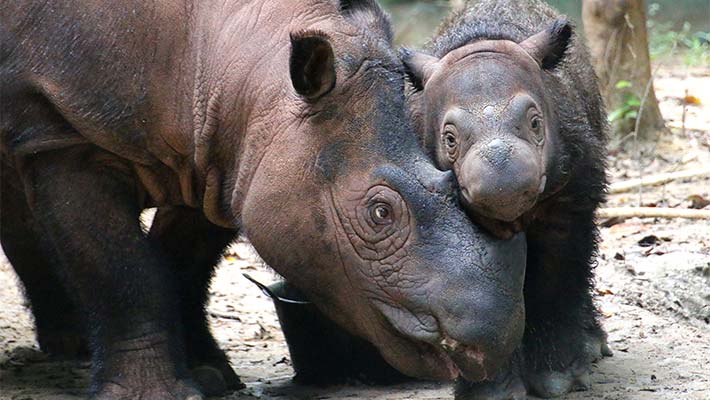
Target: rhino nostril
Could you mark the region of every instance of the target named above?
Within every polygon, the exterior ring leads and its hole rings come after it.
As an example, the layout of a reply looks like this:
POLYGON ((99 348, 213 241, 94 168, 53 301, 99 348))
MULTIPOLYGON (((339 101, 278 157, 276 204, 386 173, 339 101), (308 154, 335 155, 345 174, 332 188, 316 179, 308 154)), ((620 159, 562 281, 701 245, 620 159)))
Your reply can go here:
POLYGON ((440 343, 440 346, 445 350, 449 352, 453 352, 457 350, 460 346, 459 342, 447 336, 445 336, 441 339, 440 343))

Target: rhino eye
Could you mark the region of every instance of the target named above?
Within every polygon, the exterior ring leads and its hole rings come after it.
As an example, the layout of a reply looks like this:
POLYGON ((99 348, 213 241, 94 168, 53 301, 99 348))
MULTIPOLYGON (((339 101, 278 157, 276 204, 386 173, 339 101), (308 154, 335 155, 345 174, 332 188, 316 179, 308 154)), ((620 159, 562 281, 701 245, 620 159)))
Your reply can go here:
POLYGON ((373 221, 377 224, 383 225, 388 224, 392 222, 391 217, 392 213, 392 209, 388 204, 379 202, 372 205, 370 209, 370 216, 373 221))
POLYGON ((359 256, 366 260, 383 260, 400 250, 407 242, 411 232, 409 208, 400 194, 387 185, 378 184, 371 187, 362 196, 356 195, 350 200, 333 198, 335 209, 344 231, 353 247, 359 256))
POLYGON ((456 129, 453 125, 446 125, 444 132, 442 136, 443 145, 445 149, 448 158, 450 162, 454 162, 456 160, 458 151, 458 137, 456 129))

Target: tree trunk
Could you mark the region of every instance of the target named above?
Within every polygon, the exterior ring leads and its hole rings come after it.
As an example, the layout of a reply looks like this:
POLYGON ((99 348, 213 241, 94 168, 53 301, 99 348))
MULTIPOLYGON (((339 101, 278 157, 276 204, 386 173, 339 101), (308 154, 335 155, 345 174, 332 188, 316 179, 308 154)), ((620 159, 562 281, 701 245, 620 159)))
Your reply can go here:
POLYGON ((595 70, 599 78, 600 87, 612 124, 614 139, 622 139, 637 129, 638 138, 644 140, 656 139, 666 129, 653 88, 646 24, 645 0, 583 0, 583 23, 595 70))

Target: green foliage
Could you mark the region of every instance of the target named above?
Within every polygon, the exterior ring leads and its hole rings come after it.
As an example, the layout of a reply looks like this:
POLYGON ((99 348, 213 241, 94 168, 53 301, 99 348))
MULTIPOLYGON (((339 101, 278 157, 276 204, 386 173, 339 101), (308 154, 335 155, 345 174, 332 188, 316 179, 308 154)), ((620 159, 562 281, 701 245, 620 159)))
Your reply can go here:
POLYGON ((625 80, 621 80, 617 82, 615 86, 616 89, 621 89, 633 87, 630 81, 625 80))
MULTIPOLYGON (((633 120, 637 117, 641 102, 640 98, 636 95, 630 92, 626 91, 623 95, 624 100, 620 106, 609 113, 608 118, 609 122, 615 122, 621 120, 633 120)), ((631 82, 626 80, 620 80, 615 85, 615 89, 621 91, 631 88, 632 86, 631 82)))
POLYGON ((684 22, 680 30, 673 30, 671 23, 658 21, 654 18, 659 15, 660 7, 659 3, 651 3, 648 9, 648 18, 647 25, 649 33, 649 48, 651 58, 655 60, 676 55, 687 66, 701 66, 710 64, 710 32, 705 32, 699 31, 693 32, 689 22, 684 22))

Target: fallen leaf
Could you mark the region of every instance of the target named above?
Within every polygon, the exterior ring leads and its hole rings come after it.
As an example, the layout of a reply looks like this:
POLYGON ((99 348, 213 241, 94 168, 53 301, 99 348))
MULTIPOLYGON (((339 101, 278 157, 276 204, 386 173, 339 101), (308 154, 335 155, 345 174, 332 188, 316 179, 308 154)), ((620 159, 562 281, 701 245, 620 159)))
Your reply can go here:
POLYGON ((699 195, 691 195, 685 199, 691 202, 691 204, 688 208, 695 209, 702 209, 707 206, 710 205, 710 200, 708 200, 699 195))
POLYGON ((616 254, 615 252, 614 259, 617 260, 625 260, 625 256, 622 254, 617 252, 616 254))
POLYGON ((619 235, 623 237, 635 234, 647 229, 651 226, 647 224, 643 224, 636 222, 624 222, 613 226, 609 229, 609 233, 615 235, 619 235))
POLYGON ((683 98, 683 102, 686 104, 695 105, 700 105, 702 104, 700 99, 698 97, 691 95, 687 95, 683 98))
POLYGON ((600 223, 600 226, 606 228, 611 227, 617 224, 624 222, 625 218, 619 217, 612 217, 600 223))
POLYGON ((653 235, 649 235, 642 238, 642 239, 638 241, 639 246, 644 247, 648 247, 657 245, 661 243, 661 241, 657 236, 653 235))

